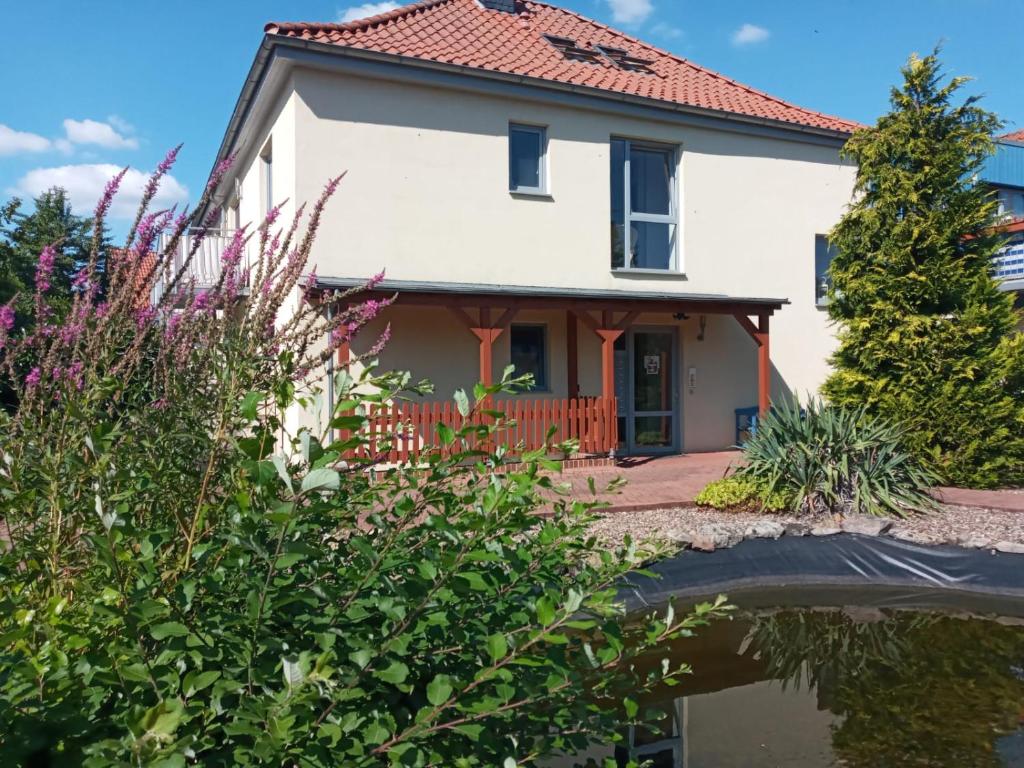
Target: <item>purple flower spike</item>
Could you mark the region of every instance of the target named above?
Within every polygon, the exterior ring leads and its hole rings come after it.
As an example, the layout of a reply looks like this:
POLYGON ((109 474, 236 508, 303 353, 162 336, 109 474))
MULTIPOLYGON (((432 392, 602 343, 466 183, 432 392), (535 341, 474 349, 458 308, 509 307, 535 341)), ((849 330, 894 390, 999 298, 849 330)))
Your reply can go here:
POLYGON ((42 374, 40 367, 36 366, 28 374, 25 379, 26 388, 35 388, 40 383, 42 374))
POLYGON ((13 328, 15 320, 15 312, 11 303, 0 306, 0 329, 6 332, 11 330, 13 328))
POLYGON ((103 195, 98 203, 94 213, 94 218, 99 221, 105 218, 111 205, 113 198, 117 192, 123 179, 129 169, 126 167, 108 181, 105 187, 103 195))
POLYGON ((51 284, 50 280, 56 260, 56 252, 53 246, 48 245, 42 251, 38 259, 37 267, 35 277, 35 282, 37 293, 42 294, 49 290, 51 284))
POLYGON ((234 163, 237 155, 233 153, 216 165, 208 180, 207 188, 212 191, 217 187, 224 176, 234 163))

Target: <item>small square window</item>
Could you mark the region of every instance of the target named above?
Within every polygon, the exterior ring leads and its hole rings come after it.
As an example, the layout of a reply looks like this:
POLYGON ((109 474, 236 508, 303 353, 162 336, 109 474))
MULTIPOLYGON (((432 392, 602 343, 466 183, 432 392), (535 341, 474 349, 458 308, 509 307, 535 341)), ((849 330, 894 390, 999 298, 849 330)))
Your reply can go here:
POLYGON ((831 283, 829 268, 836 253, 835 247, 830 243, 826 235, 815 235, 815 300, 817 305, 822 306, 828 304, 828 294, 831 283))
POLYGON ((547 194, 547 185, 545 164, 546 148, 546 130, 541 127, 512 124, 509 127, 509 188, 510 192, 533 194, 547 194))
POLYGON ((515 375, 532 374, 534 379, 533 390, 548 390, 547 349, 547 338, 546 327, 542 325, 512 325, 510 331, 511 362, 515 369, 515 375))

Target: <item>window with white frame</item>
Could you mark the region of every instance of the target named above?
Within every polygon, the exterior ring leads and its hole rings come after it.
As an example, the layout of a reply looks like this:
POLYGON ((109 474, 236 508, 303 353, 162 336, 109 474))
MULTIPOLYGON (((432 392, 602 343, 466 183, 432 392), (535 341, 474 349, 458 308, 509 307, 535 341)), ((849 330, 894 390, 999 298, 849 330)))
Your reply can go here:
POLYGON ((549 389, 547 355, 547 327, 539 324, 513 324, 510 329, 510 361, 515 368, 515 375, 532 374, 534 381, 533 390, 545 390, 549 389))
POLYGON ((511 123, 509 127, 509 192, 524 194, 547 194, 546 154, 547 150, 546 130, 542 127, 511 123))
POLYGON ((272 145, 269 140, 260 155, 260 161, 262 209, 262 214, 265 216, 273 206, 273 174, 272 145))
POLYGON ((1024 190, 1009 188, 1001 188, 997 190, 997 197, 999 208, 999 215, 1009 218, 1019 218, 1024 216, 1024 190))
POLYGON ((837 250, 829 241, 827 235, 815 235, 815 300, 817 305, 822 306, 828 303, 828 294, 831 283, 829 268, 837 250))
POLYGON ((678 208, 675 176, 677 151, 672 146, 614 138, 611 142, 611 265, 613 269, 633 269, 678 271, 678 208))

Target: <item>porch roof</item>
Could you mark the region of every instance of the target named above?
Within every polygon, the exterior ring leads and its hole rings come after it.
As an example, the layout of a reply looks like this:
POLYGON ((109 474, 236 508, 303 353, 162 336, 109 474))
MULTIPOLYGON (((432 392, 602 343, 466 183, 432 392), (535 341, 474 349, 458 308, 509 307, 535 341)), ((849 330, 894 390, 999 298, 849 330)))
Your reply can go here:
MULTIPOLYGON (((656 312, 685 311, 731 314, 742 312, 753 314, 770 314, 791 302, 784 298, 755 297, 661 291, 631 291, 627 290, 424 281, 394 280, 384 279, 373 290, 377 293, 398 293, 396 303, 409 305, 478 306, 485 303, 497 306, 527 309, 613 309, 656 312)), ((327 277, 317 276, 315 285, 318 290, 355 289, 366 282, 363 278, 327 277)))

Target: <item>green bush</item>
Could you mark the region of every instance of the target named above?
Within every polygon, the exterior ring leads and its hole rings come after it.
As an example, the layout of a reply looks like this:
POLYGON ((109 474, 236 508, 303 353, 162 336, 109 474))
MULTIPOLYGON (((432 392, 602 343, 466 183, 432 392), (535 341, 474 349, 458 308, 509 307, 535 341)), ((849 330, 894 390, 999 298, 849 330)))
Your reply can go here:
POLYGON ((757 429, 744 446, 744 463, 738 471, 738 476, 754 479, 766 485, 769 492, 780 491, 791 495, 793 509, 821 513, 850 513, 904 516, 909 513, 930 511, 936 506, 928 491, 937 481, 937 475, 906 448, 902 428, 886 420, 868 415, 864 409, 850 409, 827 405, 812 399, 803 410, 796 401, 775 407, 759 421, 757 429))
POLYGON ((903 82, 891 90, 891 109, 874 126, 857 131, 843 149, 857 171, 853 203, 829 236, 836 253, 829 270, 832 283, 828 312, 837 329, 838 347, 831 359, 834 369, 821 390, 830 402, 897 421, 906 429, 903 446, 934 464, 948 483, 974 488, 1024 484, 1024 336, 1017 329, 1023 315, 1014 306, 1014 292, 1003 291, 991 275, 992 259, 1005 243, 1005 234, 994 227, 998 204, 988 184, 977 181, 993 148, 992 135, 1002 126, 997 116, 979 107, 976 96, 961 93, 967 78, 945 79, 936 54, 920 58, 913 55, 903 70, 903 82))
MULTIPOLYGON (((85 264, 68 322, 42 335, 0 338, 5 355, 32 344, 39 367, 26 372, 0 355, 17 387, 18 409, 0 419, 0 764, 115 766, 510 766, 621 740, 620 724, 648 720, 636 701, 653 686, 672 682, 686 668, 660 661, 659 648, 720 612, 720 602, 677 615, 671 608, 625 619, 616 588, 628 573, 661 551, 630 544, 612 551, 586 535, 593 505, 556 495, 544 449, 526 454, 515 471, 498 471, 505 449, 480 450, 501 425, 484 404, 518 383, 509 379, 455 399, 469 426, 438 430, 444 449, 428 452, 419 467, 390 467, 373 460, 343 460, 357 446, 374 449, 363 436, 368 407, 424 390, 403 375, 333 374, 338 405, 321 429, 287 432, 286 412, 298 403, 315 412, 326 360, 382 306, 347 293, 296 303, 313 237, 333 181, 309 217, 305 235, 271 231, 276 209, 258 230, 252 274, 241 268, 244 235, 225 251, 222 279, 210 294, 169 293, 153 308, 144 302, 189 220, 140 213, 123 258, 114 264, 103 304, 95 299, 95 261, 85 264), (167 226, 172 237, 152 270, 142 258, 167 226), (238 303, 239 286, 250 277, 249 301, 238 303)), ((147 204, 172 157, 147 186, 147 204)), ((45 278, 53 258, 46 256, 36 272, 45 278)), ((97 211, 99 230, 111 192, 97 211)))
POLYGON ((720 510, 781 512, 789 509, 793 501, 792 494, 785 489, 770 489, 765 481, 759 478, 734 474, 709 483, 695 498, 696 504, 720 510))

